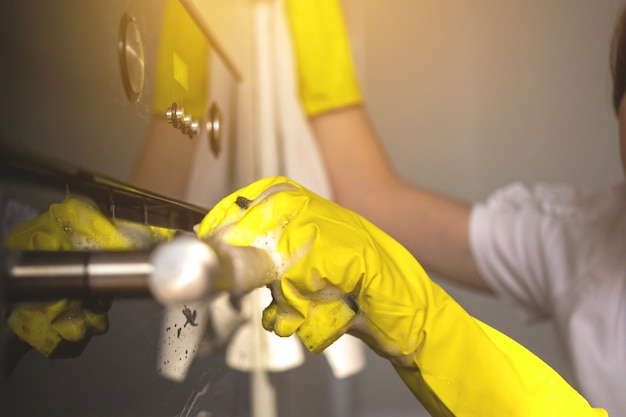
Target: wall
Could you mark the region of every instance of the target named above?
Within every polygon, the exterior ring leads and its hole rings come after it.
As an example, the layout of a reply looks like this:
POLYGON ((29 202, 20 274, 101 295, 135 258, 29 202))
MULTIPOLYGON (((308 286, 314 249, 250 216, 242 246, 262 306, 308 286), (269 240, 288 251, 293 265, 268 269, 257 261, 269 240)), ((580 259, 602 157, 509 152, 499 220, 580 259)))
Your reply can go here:
MULTIPOLYGON (((618 156, 617 125, 611 108, 609 54, 612 29, 623 2, 616 0, 530 0, 518 2, 486 0, 345 0, 360 74, 372 119, 395 166, 402 175, 411 180, 471 201, 481 200, 496 188, 512 181, 562 181, 600 187, 622 180, 618 156)), ((565 373, 550 323, 528 325, 521 322, 506 304, 450 285, 444 285, 470 312, 512 336, 529 347, 560 371, 565 373)), ((354 415, 415 416, 420 407, 387 364, 371 354, 369 368, 354 381, 354 415)))

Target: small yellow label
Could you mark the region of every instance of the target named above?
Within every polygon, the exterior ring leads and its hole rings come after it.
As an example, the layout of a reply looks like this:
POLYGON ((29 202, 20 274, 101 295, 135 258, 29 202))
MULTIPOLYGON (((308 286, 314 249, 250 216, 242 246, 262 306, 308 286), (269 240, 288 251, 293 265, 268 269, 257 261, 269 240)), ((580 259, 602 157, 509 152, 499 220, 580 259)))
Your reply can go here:
POLYGON ((184 89, 188 91, 189 77, 188 71, 188 67, 185 61, 175 52, 172 52, 173 56, 172 60, 173 66, 173 74, 174 78, 184 89))

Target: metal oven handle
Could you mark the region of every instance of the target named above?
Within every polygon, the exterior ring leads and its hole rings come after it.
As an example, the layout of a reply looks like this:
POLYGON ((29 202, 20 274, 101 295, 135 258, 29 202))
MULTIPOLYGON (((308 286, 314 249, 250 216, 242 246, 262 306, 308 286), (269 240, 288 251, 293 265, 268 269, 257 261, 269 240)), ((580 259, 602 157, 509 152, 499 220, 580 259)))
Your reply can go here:
POLYGON ((124 298, 151 297, 166 305, 175 305, 211 299, 220 293, 229 292, 235 299, 256 288, 268 284, 273 277, 275 264, 265 251, 251 247, 238 247, 208 244, 190 235, 180 235, 147 251, 134 251, 62 252, 5 250, 1 252, 2 274, 2 291, 7 302, 49 300, 59 298, 124 298))

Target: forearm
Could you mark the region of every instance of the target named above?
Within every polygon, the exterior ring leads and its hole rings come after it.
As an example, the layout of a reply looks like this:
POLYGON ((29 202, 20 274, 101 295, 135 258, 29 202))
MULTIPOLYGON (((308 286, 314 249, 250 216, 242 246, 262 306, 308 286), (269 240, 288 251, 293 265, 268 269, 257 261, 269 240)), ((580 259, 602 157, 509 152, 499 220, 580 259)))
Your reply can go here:
POLYGON ((363 205, 364 199, 371 194, 372 190, 378 190, 394 185, 399 181, 382 147, 377 139, 363 106, 355 105, 316 115, 309 120, 327 168, 336 201, 350 208, 358 208, 363 205))
POLYGON ((479 274, 470 251, 468 231, 471 206, 466 202, 453 199, 420 186, 408 183, 396 174, 379 141, 363 106, 351 106, 320 114, 310 119, 313 131, 320 147, 336 201, 341 205, 357 212, 376 224, 403 244, 429 270, 439 276, 483 290, 488 290, 479 274))

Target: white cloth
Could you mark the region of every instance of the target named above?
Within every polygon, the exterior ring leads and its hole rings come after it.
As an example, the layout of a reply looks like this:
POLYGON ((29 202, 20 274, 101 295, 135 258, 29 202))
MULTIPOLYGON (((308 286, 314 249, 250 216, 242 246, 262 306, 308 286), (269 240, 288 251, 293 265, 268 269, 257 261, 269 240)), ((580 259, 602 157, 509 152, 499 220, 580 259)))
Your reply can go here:
MULTIPOLYGON (((278 130, 282 139, 282 162, 284 175, 301 184, 321 196, 330 199, 332 198, 330 185, 322 158, 307 120, 301 106, 296 88, 297 84, 295 62, 292 52, 293 48, 284 9, 283 1, 279 0, 274 3, 275 18, 274 33, 275 84, 276 88, 277 120, 278 130)), ((364 346, 361 341, 350 335, 344 335, 323 351, 335 378, 345 378, 361 371, 365 366, 366 360, 364 346)))
MULTIPOLYGON (((330 187, 322 160, 307 120, 300 106, 297 91, 292 47, 282 0, 255 2, 254 11, 255 33, 255 48, 258 52, 255 70, 259 87, 256 96, 258 113, 256 118, 258 130, 259 176, 285 175, 327 198, 331 197, 330 187)), ((288 338, 279 337, 262 329, 260 315, 262 308, 269 304, 269 293, 265 288, 254 292, 244 299, 244 314, 248 320, 236 330, 227 348, 226 362, 233 368, 244 371, 259 369, 276 373, 299 366, 305 361, 302 345, 295 335, 288 338)), ((349 335, 344 335, 323 352, 335 378, 346 378, 362 370, 366 361, 364 346, 359 340, 349 335)))
POLYGON ((281 141, 283 174, 321 196, 328 199, 332 198, 331 189, 323 161, 312 131, 301 105, 297 89, 297 70, 294 57, 292 52, 293 48, 283 1, 279 0, 275 4, 276 19, 274 29, 274 70, 276 90, 276 110, 278 131, 280 135, 281 141))
MULTIPOLYGON (((256 142, 258 158, 257 177, 281 175, 281 146, 279 142, 279 130, 276 122, 275 65, 274 61, 275 39, 275 2, 260 1, 253 3, 254 49, 257 53, 254 62, 254 73, 256 80, 255 108, 256 142)), ((254 291, 242 299, 242 315, 246 320, 235 332, 227 347, 226 360, 230 367, 241 371, 264 372, 278 372, 300 366, 305 361, 303 347, 295 335, 288 338, 283 338, 264 330, 261 325, 261 317, 262 309, 269 304, 269 290, 262 288, 254 291)), ((265 407, 275 408, 274 403, 262 405, 259 412, 256 404, 252 404, 256 415, 276 415, 275 410, 269 410, 265 407)), ((257 386, 253 381, 255 396, 273 396, 270 386, 257 386)))
POLYGON ((478 204, 473 208, 470 223, 470 237, 473 254, 481 273, 488 284, 496 293, 513 301, 526 313, 529 319, 550 318, 554 320, 558 334, 567 350, 567 356, 574 374, 572 383, 593 406, 605 408, 611 416, 626 416, 626 183, 598 192, 562 185, 540 184, 530 188, 517 182, 496 192, 484 203, 478 204))

